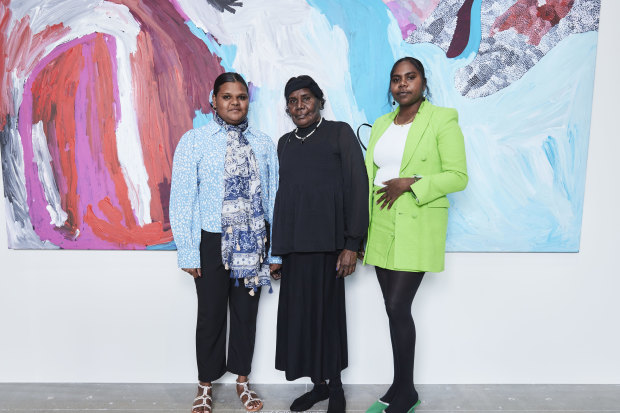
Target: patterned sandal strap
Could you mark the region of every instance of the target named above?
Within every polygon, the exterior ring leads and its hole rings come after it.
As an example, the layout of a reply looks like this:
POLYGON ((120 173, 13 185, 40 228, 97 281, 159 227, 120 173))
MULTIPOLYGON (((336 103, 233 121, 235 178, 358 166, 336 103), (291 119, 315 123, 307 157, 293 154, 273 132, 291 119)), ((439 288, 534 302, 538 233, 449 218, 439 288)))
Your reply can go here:
POLYGON ((262 403, 262 401, 254 391, 255 390, 250 390, 248 386, 249 382, 248 381, 244 382, 237 382, 238 385, 242 385, 243 386, 243 390, 241 394, 239 394, 239 398, 242 400, 244 396, 248 396, 245 402, 243 402, 243 403, 247 409, 249 405, 252 402, 257 401, 262 403))
POLYGON ((195 397, 194 403, 199 402, 201 404, 196 404, 192 406, 192 412, 196 411, 200 408, 203 408, 203 412, 208 410, 208 412, 212 412, 212 405, 206 402, 208 401, 212 403, 212 397, 207 392, 213 387, 209 385, 201 385, 199 382, 198 387, 202 390, 202 394, 195 397))

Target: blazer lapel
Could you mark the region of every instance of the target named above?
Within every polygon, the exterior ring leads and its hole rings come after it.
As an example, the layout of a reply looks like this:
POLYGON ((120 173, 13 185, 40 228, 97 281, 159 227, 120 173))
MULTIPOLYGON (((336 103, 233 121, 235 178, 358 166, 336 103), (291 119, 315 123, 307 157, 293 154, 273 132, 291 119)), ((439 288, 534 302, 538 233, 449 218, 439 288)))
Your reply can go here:
POLYGON ((407 166, 411 160, 420 141, 429 123, 432 112, 432 106, 425 100, 421 105, 415 118, 409 130, 405 146, 399 174, 402 175, 407 166))

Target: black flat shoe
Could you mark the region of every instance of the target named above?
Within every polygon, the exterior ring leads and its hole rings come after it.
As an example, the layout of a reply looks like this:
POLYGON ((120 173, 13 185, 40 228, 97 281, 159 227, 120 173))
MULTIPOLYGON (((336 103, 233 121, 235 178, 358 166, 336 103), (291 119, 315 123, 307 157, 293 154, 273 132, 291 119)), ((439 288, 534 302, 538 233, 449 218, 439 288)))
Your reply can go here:
POLYGON ((299 412, 308 410, 314 406, 318 402, 328 399, 330 395, 328 387, 326 383, 322 383, 314 386, 312 390, 302 395, 293 401, 289 409, 294 412, 299 412))
POLYGON ((331 392, 329 396, 329 402, 328 406, 327 413, 345 413, 346 406, 346 402, 344 392, 341 388, 340 390, 335 392, 331 392))

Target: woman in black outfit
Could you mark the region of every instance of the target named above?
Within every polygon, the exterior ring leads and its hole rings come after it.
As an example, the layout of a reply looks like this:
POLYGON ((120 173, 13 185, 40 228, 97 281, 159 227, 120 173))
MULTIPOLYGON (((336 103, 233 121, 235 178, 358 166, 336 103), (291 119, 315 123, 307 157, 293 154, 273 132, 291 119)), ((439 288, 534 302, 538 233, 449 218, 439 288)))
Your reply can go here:
POLYGON ((277 325, 276 368, 285 372, 287 381, 309 376, 314 384, 313 390, 296 399, 291 406, 291 411, 306 411, 317 402, 329 398, 328 413, 345 412, 345 400, 340 374, 348 366, 344 278, 355 270, 356 254, 366 233, 368 224, 368 182, 362 153, 352 129, 347 123, 325 120, 320 113, 325 101, 322 90, 312 78, 306 75, 289 79, 285 88, 287 111, 297 128, 279 138, 278 153, 280 165, 280 181, 274 208, 273 241, 272 253, 283 258, 277 325))

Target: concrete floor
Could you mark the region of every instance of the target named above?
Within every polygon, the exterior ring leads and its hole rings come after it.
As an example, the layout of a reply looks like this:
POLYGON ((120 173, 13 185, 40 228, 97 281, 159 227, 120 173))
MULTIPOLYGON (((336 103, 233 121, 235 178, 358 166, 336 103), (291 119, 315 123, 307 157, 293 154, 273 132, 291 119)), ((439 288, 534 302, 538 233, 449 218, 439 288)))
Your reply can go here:
MULTIPOLYGON (((603 412, 620 412, 620 385, 417 385, 422 402, 416 412, 526 412, 531 413, 554 412, 588 413, 603 412)), ((185 384, 44 384, 0 384, 0 412, 35 412, 40 413, 63 412, 96 412, 131 413, 152 412, 189 413, 196 386, 185 384)), ((266 385, 257 384, 253 387, 264 400, 264 412, 286 412, 292 400, 309 388, 304 384, 266 385)), ((364 412, 371 403, 387 389, 387 385, 345 385, 348 412, 364 412)), ((215 384, 214 389, 214 412, 245 412, 236 396, 233 384, 215 384)), ((327 400, 316 405, 312 412, 324 412, 327 408, 327 400)))

